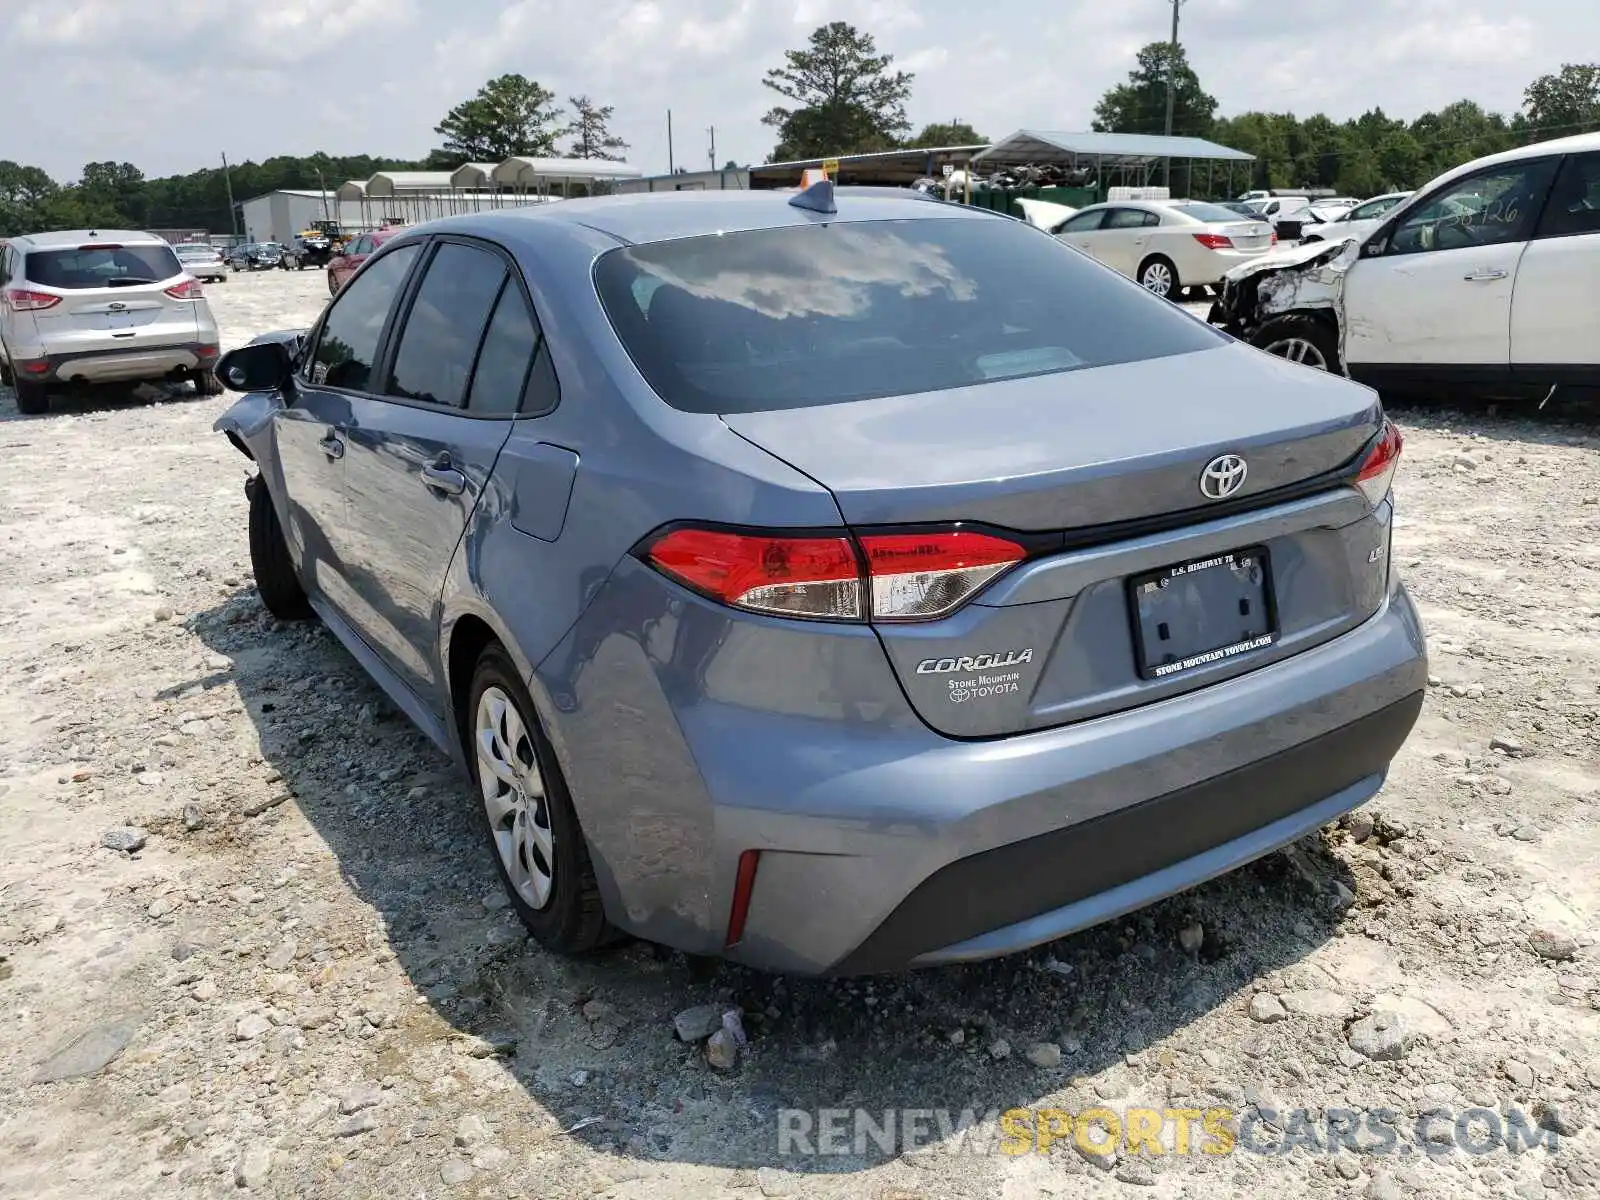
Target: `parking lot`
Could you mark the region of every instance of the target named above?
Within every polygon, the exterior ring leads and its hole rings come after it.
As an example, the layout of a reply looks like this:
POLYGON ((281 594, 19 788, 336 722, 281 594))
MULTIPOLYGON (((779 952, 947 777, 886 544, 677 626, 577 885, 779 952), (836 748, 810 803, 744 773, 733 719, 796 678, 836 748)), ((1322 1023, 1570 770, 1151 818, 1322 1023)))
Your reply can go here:
MULTIPOLYGON (((1404 407, 1395 557, 1429 627, 1432 678, 1424 713, 1378 800, 1337 829, 1125 920, 1009 960, 877 980, 787 981, 628 945, 577 965, 540 953, 511 913, 474 827, 469 788, 319 625, 284 626, 265 615, 249 581, 243 460, 210 426, 231 400, 142 391, 59 402, 45 418, 23 418, 0 392, 0 789, 8 819, 0 885, 0 1196, 51 1198, 239 1194, 370 1196, 1012 1198, 1057 1195, 1550 1197, 1600 1194, 1600 426, 1593 412, 1404 407), (987 1112, 1228 1108, 1241 1137, 1232 1153, 1094 1155, 1068 1137, 1031 1154, 975 1134, 917 1153, 885 1152, 870 1138, 816 1154, 820 1110, 987 1112), (674 1015, 704 1003, 739 1009, 750 1042, 733 1070, 717 1071, 674 1035, 674 1015), (1558 1131, 1559 1150, 1449 1139, 1454 1118, 1475 1108, 1558 1131), (1327 1149, 1328 1110, 1396 1114, 1393 1145, 1327 1149), (145 831, 136 854, 103 846, 108 830, 145 831), (1270 1152, 1299 1122, 1324 1143, 1270 1152), (1373 1054, 1373 1030, 1403 1029, 1373 1054)), ((245 274, 206 289, 229 349, 264 331, 309 324, 327 297, 322 272, 245 274)))

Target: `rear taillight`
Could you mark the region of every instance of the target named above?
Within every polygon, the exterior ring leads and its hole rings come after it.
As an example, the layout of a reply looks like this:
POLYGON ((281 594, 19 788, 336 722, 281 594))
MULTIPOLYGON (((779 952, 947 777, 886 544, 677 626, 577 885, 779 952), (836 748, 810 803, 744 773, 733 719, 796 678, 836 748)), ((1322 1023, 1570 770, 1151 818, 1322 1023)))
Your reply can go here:
POLYGON ((656 568, 706 596, 732 606, 773 614, 814 618, 857 620, 863 616, 859 565, 853 545, 847 537, 785 537, 678 528, 651 545, 646 557, 656 568))
POLYGON ((166 294, 178 300, 195 300, 203 297, 203 290, 199 281, 194 279, 188 279, 163 290, 166 294))
POLYGON ((1278 243, 1278 237, 1275 231, 1270 234, 1269 241, 1270 246, 1278 243))
POLYGON ((872 617, 877 620, 908 621, 932 619, 953 611, 998 575, 1024 559, 1026 552, 1020 545, 999 537, 970 531, 954 530, 915 534, 877 534, 861 536, 860 543, 868 565, 872 617))
POLYGON ((1230 249, 1233 245, 1231 238, 1225 235, 1210 233, 1197 233, 1193 235, 1195 240, 1205 247, 1213 250, 1230 249))
POLYGON ((1403 439, 1397 427, 1386 419, 1382 432, 1377 443, 1368 454, 1359 471, 1356 483, 1374 507, 1381 502, 1388 493, 1396 470, 1403 446, 1403 439))
POLYGON ((750 611, 810 619, 904 621, 934 620, 953 611, 993 580, 1026 557, 1026 550, 1016 542, 984 533, 955 529, 913 533, 867 533, 854 540, 846 536, 805 537, 681 528, 668 532, 646 548, 643 556, 656 569, 713 600, 750 611))
POLYGON ((10 288, 2 293, 5 305, 15 312, 44 310, 59 304, 61 300, 60 296, 18 288, 10 288))

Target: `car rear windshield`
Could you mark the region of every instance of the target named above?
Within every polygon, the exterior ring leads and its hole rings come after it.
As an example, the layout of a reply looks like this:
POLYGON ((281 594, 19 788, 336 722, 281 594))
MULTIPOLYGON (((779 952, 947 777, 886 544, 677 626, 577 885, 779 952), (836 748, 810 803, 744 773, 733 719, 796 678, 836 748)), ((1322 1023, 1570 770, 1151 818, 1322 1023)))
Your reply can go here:
POLYGON ((1169 205, 1172 210, 1203 222, 1215 222, 1238 223, 1242 214, 1219 205, 1200 202, 1169 205))
POLYGON ((735 413, 808 407, 1163 357, 1212 348, 1226 339, 1202 323, 1023 222, 1000 219, 933 218, 876 222, 834 222, 706 236, 623 247, 604 253, 595 264, 596 288, 610 320, 644 378, 667 403, 686 412, 735 413))
POLYGON ((31 282, 59 289, 88 289, 158 282, 183 273, 172 247, 164 245, 134 245, 110 247, 79 247, 33 251, 26 255, 24 275, 31 282))

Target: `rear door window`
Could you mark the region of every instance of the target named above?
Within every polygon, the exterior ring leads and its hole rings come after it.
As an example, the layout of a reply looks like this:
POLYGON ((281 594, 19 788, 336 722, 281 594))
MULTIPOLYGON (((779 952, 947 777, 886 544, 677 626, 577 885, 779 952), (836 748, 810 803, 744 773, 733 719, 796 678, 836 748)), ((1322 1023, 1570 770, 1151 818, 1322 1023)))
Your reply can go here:
POLYGON ((172 248, 166 245, 102 246, 87 246, 32 251, 26 257, 24 275, 30 281, 49 287, 66 290, 75 290, 136 285, 160 282, 182 273, 182 268, 172 248))
POLYGON ((889 395, 914 393, 1200 351, 1226 343, 1222 334, 1022 222, 987 217, 941 217, 910 220, 820 223, 618 247, 601 255, 594 270, 599 295, 613 326, 647 382, 668 403, 687 412, 732 413, 804 407, 889 395), (652 277, 657 286, 639 288, 640 276, 652 277))
POLYGON ((1563 163, 1544 211, 1536 236, 1542 239, 1600 233, 1600 153, 1570 155, 1563 163))
POLYGON ((1111 210, 1103 228, 1110 230, 1116 229, 1120 230, 1141 228, 1146 226, 1159 224, 1159 217, 1143 210, 1127 209, 1111 210))
POLYGON ((496 303, 474 368, 467 409, 479 415, 511 415, 521 411, 530 368, 542 345, 538 324, 515 281, 507 279, 496 303))
POLYGON ((488 250, 452 242, 441 244, 430 262, 407 315, 385 393, 396 397, 454 407, 462 406, 485 329, 507 274, 503 260, 488 250))
POLYGON ((419 249, 416 245, 406 245, 374 261, 362 274, 345 286, 331 304, 323 322, 309 365, 309 381, 313 384, 359 391, 368 390, 383 330, 419 249))

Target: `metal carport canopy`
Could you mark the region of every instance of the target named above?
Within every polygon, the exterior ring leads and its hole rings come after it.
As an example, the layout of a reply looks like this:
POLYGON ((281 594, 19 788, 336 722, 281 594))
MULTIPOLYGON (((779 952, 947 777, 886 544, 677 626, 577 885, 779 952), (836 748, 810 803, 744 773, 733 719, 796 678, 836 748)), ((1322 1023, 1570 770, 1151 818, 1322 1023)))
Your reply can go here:
POLYGON ((1198 138, 1116 133, 1075 133, 1024 129, 1017 131, 975 155, 974 162, 996 167, 1070 163, 1076 165, 1079 160, 1091 159, 1107 167, 1142 166, 1165 159, 1207 160, 1233 162, 1254 162, 1253 155, 1198 138))

